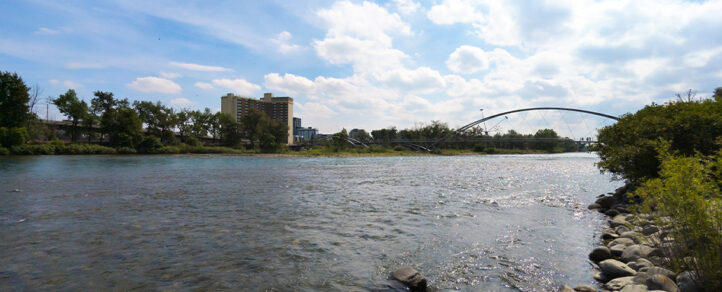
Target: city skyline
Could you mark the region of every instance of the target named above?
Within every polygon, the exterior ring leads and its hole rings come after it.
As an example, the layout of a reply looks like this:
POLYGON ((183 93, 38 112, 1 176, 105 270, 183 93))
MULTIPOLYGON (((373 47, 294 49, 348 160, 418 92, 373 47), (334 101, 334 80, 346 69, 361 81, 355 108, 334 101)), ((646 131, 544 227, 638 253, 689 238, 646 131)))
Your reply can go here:
POLYGON ((651 102, 662 102, 673 99, 675 93, 696 90, 699 97, 710 96, 722 78, 722 39, 718 32, 722 26, 722 1, 573 1, 521 2, 448 0, 435 2, 398 0, 394 1, 315 1, 291 4, 286 1, 242 2, 189 2, 182 4, 166 1, 114 1, 92 2, 2 1, 0 9, 11 12, 0 21, 0 70, 18 73, 30 87, 39 84, 44 96, 56 97, 71 88, 87 101, 95 90, 114 92, 118 98, 158 101, 180 108, 220 110, 219 97, 228 93, 256 97, 268 92, 294 98, 294 116, 303 117, 304 123, 326 133, 355 128, 371 130, 392 126, 405 129, 419 122, 441 120, 456 128, 479 118, 482 107, 485 114, 532 106, 571 106, 617 115, 632 112, 651 102))

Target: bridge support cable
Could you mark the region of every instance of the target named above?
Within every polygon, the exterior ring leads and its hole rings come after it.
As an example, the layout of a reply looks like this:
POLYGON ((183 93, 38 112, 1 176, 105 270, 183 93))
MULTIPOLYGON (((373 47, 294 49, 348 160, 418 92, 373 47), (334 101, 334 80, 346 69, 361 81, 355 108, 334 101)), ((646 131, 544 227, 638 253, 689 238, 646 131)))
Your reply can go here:
POLYGON ((579 109, 570 108, 554 107, 537 107, 535 108, 528 108, 520 109, 504 112, 486 117, 473 122, 461 127, 458 129, 437 140, 428 148, 432 149, 436 147, 439 143, 443 142, 479 124, 484 122, 495 118, 513 113, 531 111, 542 111, 546 110, 563 111, 570 111, 584 113, 603 117, 615 120, 615 121, 620 119, 614 116, 596 112, 579 109))

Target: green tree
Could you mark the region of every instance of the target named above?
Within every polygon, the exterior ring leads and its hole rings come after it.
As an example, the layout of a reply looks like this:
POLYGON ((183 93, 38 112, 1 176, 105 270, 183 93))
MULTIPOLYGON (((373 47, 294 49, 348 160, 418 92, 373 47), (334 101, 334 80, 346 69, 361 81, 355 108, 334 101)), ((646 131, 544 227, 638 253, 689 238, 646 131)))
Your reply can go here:
POLYGON ((30 100, 29 92, 30 88, 27 87, 20 76, 16 73, 4 72, 0 72, 0 127, 24 127, 30 116, 28 104, 30 100))
POLYGON ((271 120, 262 112, 255 109, 250 109, 246 115, 242 116, 240 121, 242 132, 244 137, 250 140, 254 147, 262 151, 267 152, 277 151, 281 146, 287 142, 288 136, 288 126, 284 124, 271 120))
POLYGON ((190 111, 186 109, 183 109, 175 115, 175 125, 178 130, 181 142, 185 142, 185 136, 190 130, 190 111))
POLYGON ((535 142, 535 148, 549 152, 552 152, 557 144, 556 140, 560 138, 557 133, 552 129, 540 129, 534 134, 535 142))
POLYGON ((340 151, 345 150, 348 146, 348 134, 345 128, 344 128, 339 132, 332 134, 331 145, 335 152, 336 151, 340 151))
POLYGON ((238 123, 231 115, 223 113, 217 113, 218 125, 218 133, 222 144, 227 146, 234 147, 238 145, 241 141, 240 128, 238 123))
POLYGON ((125 106, 119 106, 115 111, 115 120, 113 121, 113 125, 110 131, 110 142, 112 146, 119 147, 128 147, 135 148, 142 140, 142 121, 136 112, 128 106, 124 105, 125 106))
POLYGON ((78 125, 79 121, 85 118, 87 114, 88 106, 84 101, 78 99, 76 93, 73 89, 69 89, 65 94, 61 94, 58 98, 52 100, 52 103, 57 107, 59 111, 71 120, 72 124, 71 141, 75 142, 77 137, 78 131, 78 125))
POLYGON ((660 138, 670 143, 670 150, 674 151, 683 156, 691 156, 698 152, 703 155, 709 155, 720 149, 720 145, 715 143, 716 139, 722 135, 722 99, 711 99, 669 102, 663 105, 653 104, 647 106, 633 114, 626 114, 615 124, 601 129, 598 138, 599 143, 597 149, 602 160, 597 164, 601 169, 613 173, 619 177, 635 182, 639 182, 645 179, 657 177, 660 163, 655 146, 656 141, 660 138))
POLYGON ((148 133, 161 139, 162 142, 167 143, 172 143, 176 140, 172 131, 176 124, 176 116, 174 110, 161 104, 160 102, 153 103, 148 101, 135 101, 133 104, 134 108, 145 125, 148 133))
POLYGON ((92 99, 90 107, 92 111, 98 114, 100 118, 99 122, 100 126, 100 133, 101 141, 103 140, 105 135, 110 133, 111 129, 114 125, 115 119, 115 108, 118 104, 118 102, 114 97, 113 93, 109 92, 95 91, 94 94, 95 98, 92 99))
MULTIPOLYGON (((209 132, 213 139, 214 140, 218 137, 220 128, 220 123, 219 121, 221 113, 219 112, 218 112, 214 114, 211 114, 208 120, 208 124, 209 132)), ((208 110, 210 109, 205 109, 208 110)))

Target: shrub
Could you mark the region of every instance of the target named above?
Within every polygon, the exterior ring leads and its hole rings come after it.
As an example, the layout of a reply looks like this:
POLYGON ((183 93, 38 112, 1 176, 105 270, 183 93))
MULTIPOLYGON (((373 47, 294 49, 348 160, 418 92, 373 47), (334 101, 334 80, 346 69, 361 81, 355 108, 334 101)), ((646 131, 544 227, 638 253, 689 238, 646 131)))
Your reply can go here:
POLYGON ((668 153, 669 144, 662 142, 658 148, 661 163, 659 177, 645 181, 633 194, 639 196, 644 202, 642 209, 647 212, 655 210, 663 216, 671 217, 672 235, 676 243, 674 248, 666 251, 671 260, 672 267, 678 271, 689 269, 695 271, 702 285, 709 291, 722 291, 722 230, 722 150, 713 156, 706 157, 699 154, 691 157, 674 156, 668 153), (696 259, 690 261, 689 257, 696 259))
POLYGON ((404 147, 400 145, 397 145, 393 147, 394 151, 404 151, 404 147))
POLYGON ((176 146, 165 146, 158 149, 154 152, 152 153, 163 154, 178 154, 182 152, 180 147, 176 146))
POLYGON ((0 144, 4 147, 10 147, 25 144, 29 137, 29 135, 26 128, 22 127, 13 127, 9 128, 3 127, 0 130, 0 144))
POLYGON ((473 149, 474 152, 485 152, 486 148, 485 146, 480 144, 476 144, 473 149))
POLYGON ((0 146, 0 155, 9 155, 10 153, 10 151, 6 148, 0 146))
POLYGON ((185 138, 185 144, 192 146, 202 146, 202 144, 196 137, 190 136, 185 138))
POLYGON ((56 147, 56 154, 72 154, 70 155, 77 154, 113 154, 117 153, 115 149, 99 145, 91 144, 70 144, 68 145, 64 145, 61 147, 56 147))
POLYGON ((26 144, 24 145, 13 146, 11 149, 11 154, 22 155, 50 155, 55 154, 55 146, 48 144, 26 144))
POLYGON ((137 152, 134 148, 126 147, 120 147, 116 149, 116 150, 118 154, 136 154, 137 152))
POLYGON ((675 151, 684 156, 693 156, 697 151, 704 155, 710 155, 716 152, 721 146, 714 143, 716 138, 722 136, 722 99, 710 100, 704 100, 671 102, 664 105, 652 104, 633 114, 624 115, 616 124, 601 129, 598 138, 599 143, 597 149, 601 160, 597 165, 603 170, 613 173, 619 177, 635 182, 640 182, 647 178, 657 177, 660 163, 655 146, 655 141, 660 138, 670 142, 670 150, 675 151))
POLYGON ((140 153, 155 153, 159 151, 160 149, 164 147, 165 146, 161 143, 160 139, 154 136, 146 136, 139 144, 136 150, 140 153))

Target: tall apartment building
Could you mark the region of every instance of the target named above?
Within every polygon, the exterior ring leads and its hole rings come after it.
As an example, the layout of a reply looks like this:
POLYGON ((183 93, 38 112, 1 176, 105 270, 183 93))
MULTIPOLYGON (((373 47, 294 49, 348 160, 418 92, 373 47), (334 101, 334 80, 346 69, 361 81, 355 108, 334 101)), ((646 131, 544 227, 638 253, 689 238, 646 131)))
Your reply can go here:
POLYGON ((248 113, 249 109, 254 108, 265 113, 271 120, 277 121, 288 125, 288 144, 293 144, 293 99, 290 97, 274 97, 272 93, 264 93, 263 98, 259 99, 239 96, 229 93, 221 98, 221 112, 229 114, 234 117, 239 122, 240 118, 248 113))

